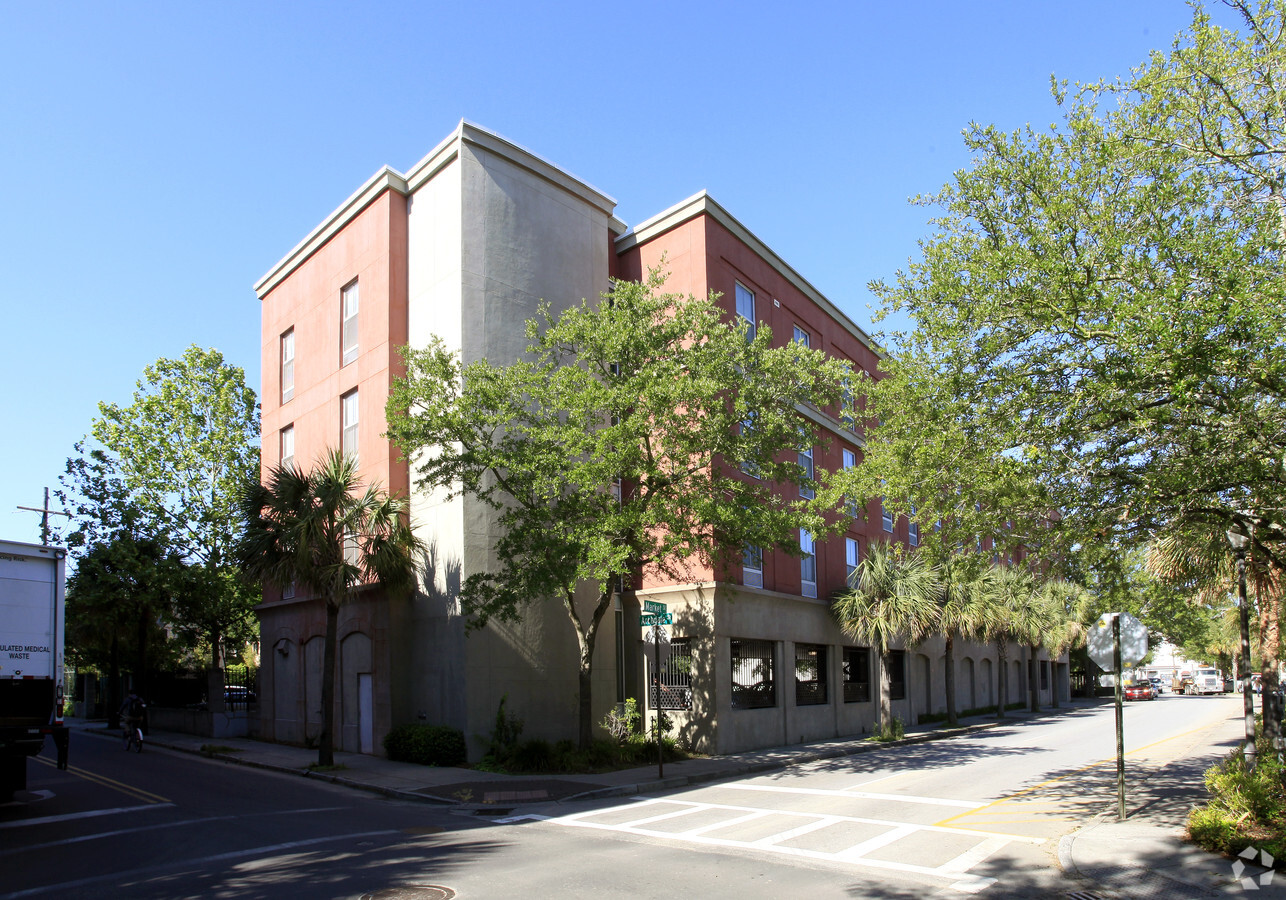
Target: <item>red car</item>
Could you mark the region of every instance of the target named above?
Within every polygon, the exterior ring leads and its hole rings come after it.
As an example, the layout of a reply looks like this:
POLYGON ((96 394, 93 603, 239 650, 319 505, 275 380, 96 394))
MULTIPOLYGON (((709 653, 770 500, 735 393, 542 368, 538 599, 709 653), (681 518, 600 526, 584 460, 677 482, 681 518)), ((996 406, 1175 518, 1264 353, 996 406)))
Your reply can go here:
POLYGON ((1126 700, 1151 700, 1155 699, 1155 693, 1151 684, 1145 682, 1126 686, 1124 696, 1126 700))

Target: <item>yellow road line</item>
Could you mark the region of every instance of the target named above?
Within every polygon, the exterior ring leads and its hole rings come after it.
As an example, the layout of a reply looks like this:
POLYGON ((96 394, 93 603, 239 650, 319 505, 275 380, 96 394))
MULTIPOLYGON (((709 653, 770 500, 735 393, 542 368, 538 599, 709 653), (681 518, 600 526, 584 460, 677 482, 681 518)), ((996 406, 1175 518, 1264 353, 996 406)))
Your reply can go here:
MULTIPOLYGON (((1093 768, 1107 764, 1113 764, 1117 761, 1114 756, 1093 762, 1064 774, 1030 786, 1007 796, 999 798, 975 809, 951 816, 934 824, 940 827, 948 827, 950 823, 966 816, 977 816, 985 810, 1010 801, 1022 795, 1049 785, 1072 777, 1093 768)), ((1204 725, 1125 752, 1126 757, 1170 741, 1209 729, 1210 725, 1204 725)))
MULTIPOLYGON (((171 803, 169 799, 87 770, 69 766, 66 771, 83 779, 112 789, 148 803, 171 803)), ((54 761, 37 756, 32 758, 37 762, 50 767, 57 766, 54 761)))

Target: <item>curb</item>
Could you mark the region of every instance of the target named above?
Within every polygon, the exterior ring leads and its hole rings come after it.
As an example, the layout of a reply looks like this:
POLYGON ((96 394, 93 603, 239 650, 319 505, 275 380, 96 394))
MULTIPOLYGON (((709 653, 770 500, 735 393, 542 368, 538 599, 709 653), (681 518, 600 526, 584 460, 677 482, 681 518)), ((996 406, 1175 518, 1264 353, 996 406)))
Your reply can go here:
POLYGON ((895 741, 873 742, 868 739, 849 746, 832 748, 808 753, 800 753, 787 760, 773 760, 744 764, 717 772, 675 776, 664 779, 610 787, 588 791, 558 799, 556 803, 634 795, 651 791, 668 790, 686 786, 708 783, 759 773, 783 770, 798 765, 819 761, 854 756, 877 751, 883 748, 917 744, 956 737, 1010 723, 1006 719, 914 734, 895 741))
MULTIPOLYGON (((325 781, 335 785, 382 795, 390 798, 434 804, 453 805, 455 801, 428 795, 354 781, 338 774, 318 772, 305 768, 298 768, 242 758, 230 753, 214 753, 149 738, 146 743, 173 751, 247 767, 325 781)), ((114 741, 118 737, 104 729, 80 729, 80 733, 114 741)))

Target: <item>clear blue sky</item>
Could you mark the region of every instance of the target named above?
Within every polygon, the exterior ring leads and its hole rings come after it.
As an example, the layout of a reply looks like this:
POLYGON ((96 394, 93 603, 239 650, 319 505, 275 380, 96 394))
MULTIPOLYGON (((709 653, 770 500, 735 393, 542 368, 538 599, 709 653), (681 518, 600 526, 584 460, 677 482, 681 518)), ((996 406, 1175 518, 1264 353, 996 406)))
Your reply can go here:
MULTIPOLYGON (((0 356, 5 432, 0 439, 0 538, 38 541, 38 516, 15 508, 39 505, 43 486, 54 488, 74 442, 87 432, 100 400, 126 403, 146 364, 195 344, 217 348, 259 387, 259 305, 251 285, 382 164, 406 171, 466 117, 525 146, 618 199, 617 215, 632 225, 704 188, 862 326, 870 329, 868 281, 894 275, 927 232, 928 210, 909 205, 910 196, 935 190, 968 161, 958 134, 972 120, 1011 128, 1054 121, 1049 75, 1081 82, 1124 75, 1191 20, 1180 0, 778 3, 458 3, 24 2, 0 1, 0 136, 0 253, 5 334, 0 356)), ((1213 7, 1217 21, 1236 24, 1225 8, 1213 7)))

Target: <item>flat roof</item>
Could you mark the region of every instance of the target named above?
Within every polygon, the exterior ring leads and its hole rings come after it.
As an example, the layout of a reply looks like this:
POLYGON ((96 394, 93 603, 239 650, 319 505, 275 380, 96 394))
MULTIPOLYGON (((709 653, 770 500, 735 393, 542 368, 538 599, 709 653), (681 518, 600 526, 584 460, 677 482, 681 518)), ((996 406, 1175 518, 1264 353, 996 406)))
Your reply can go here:
POLYGON ((328 216, 262 277, 253 286, 260 300, 287 277, 323 245, 386 191, 393 191, 405 196, 410 195, 458 157, 461 146, 467 143, 484 149, 513 163, 556 185, 601 210, 609 217, 609 223, 615 232, 625 231, 628 227, 613 215, 615 199, 546 159, 486 128, 462 119, 454 131, 405 174, 386 165, 379 170, 328 216))
POLYGON ((709 215, 750 248, 863 344, 882 358, 887 355, 859 325, 827 298, 765 243, 703 190, 643 222, 615 239, 617 255, 658 236, 699 215, 709 215))

